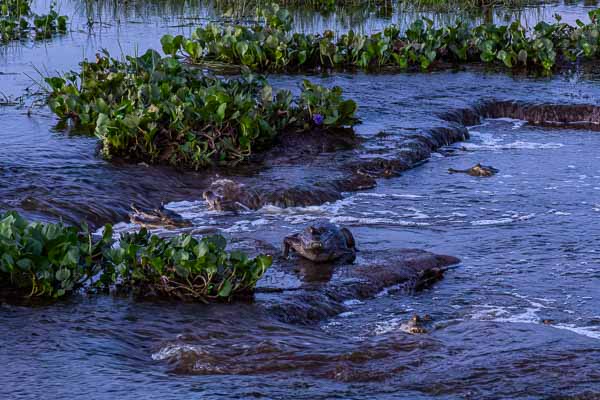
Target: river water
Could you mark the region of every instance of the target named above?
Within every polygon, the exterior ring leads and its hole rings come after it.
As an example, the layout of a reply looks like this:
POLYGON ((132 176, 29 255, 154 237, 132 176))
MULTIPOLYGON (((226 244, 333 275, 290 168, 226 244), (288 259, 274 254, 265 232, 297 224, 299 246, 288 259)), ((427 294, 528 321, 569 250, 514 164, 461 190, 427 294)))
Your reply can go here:
MULTIPOLYGON (((304 398, 308 399, 553 398, 600 398, 600 238, 597 223, 600 213, 600 141, 599 133, 533 127, 516 120, 486 120, 470 129, 472 139, 435 153, 428 163, 394 178, 380 181, 375 189, 348 194, 340 201, 320 206, 282 209, 270 205, 255 212, 232 214, 207 211, 198 193, 205 186, 201 174, 183 174, 164 169, 109 164, 95 156, 95 140, 55 131, 55 120, 46 108, 4 107, 0 109, 0 207, 18 209, 30 216, 45 219, 86 220, 93 223, 122 221, 129 201, 171 201, 167 205, 193 221, 196 230, 218 230, 235 240, 260 239, 278 247, 282 237, 299 230, 310 221, 325 219, 351 228, 361 250, 419 248, 459 257, 463 262, 432 288, 411 296, 389 289, 373 300, 347 302, 348 312, 313 326, 286 324, 264 315, 251 304, 216 305, 154 304, 109 297, 78 297, 43 308, 0 305, 0 399, 62 398, 123 399, 304 398), (467 168, 479 162, 501 170, 492 178, 477 178, 462 174, 448 174, 448 168, 467 168), (428 334, 410 335, 400 328, 414 313, 432 316, 428 334)), ((388 133, 380 145, 416 131, 446 124, 435 115, 489 97, 527 101, 600 104, 598 74, 576 70, 550 79, 469 71, 426 74, 311 76, 316 82, 339 85, 361 105, 359 134, 369 138, 382 130, 388 133)), ((66 1, 60 5, 71 12, 74 32, 67 37, 35 45, 11 46, 0 58, 0 92, 18 97, 32 83, 23 73, 34 76, 33 66, 51 71, 73 69, 84 55, 91 56, 100 46, 131 53, 136 48, 156 47, 161 34, 181 31, 171 20, 157 16, 165 9, 143 8, 136 20, 132 15, 91 35, 83 29, 85 11, 66 1)), ((275 86, 295 89, 302 77, 272 76, 275 86)), ((561 6, 577 17, 585 14, 585 8, 561 6)), ((117 229, 132 229, 129 224, 121 222, 117 229)))

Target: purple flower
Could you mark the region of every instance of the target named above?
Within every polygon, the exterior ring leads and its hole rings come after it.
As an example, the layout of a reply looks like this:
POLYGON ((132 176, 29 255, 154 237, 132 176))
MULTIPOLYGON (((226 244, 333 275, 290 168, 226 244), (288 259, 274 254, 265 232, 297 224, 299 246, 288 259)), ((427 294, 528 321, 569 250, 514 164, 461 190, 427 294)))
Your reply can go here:
POLYGON ((324 120, 324 117, 320 114, 314 114, 313 117, 313 122, 318 126, 322 125, 324 120))

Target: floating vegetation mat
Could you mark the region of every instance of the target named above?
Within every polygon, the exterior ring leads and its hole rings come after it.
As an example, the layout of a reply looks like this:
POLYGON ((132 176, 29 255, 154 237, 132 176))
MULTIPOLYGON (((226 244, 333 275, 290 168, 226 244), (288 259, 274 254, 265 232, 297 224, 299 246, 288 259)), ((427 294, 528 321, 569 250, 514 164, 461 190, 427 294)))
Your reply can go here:
POLYGON ((498 64, 513 69, 535 69, 549 74, 557 64, 583 59, 596 60, 600 54, 600 9, 589 13, 591 22, 586 24, 578 20, 576 27, 563 23, 557 14, 555 23, 539 22, 531 31, 518 22, 508 25, 484 24, 472 27, 461 21, 439 28, 434 27, 433 21, 425 18, 414 21, 403 34, 397 25, 390 25, 381 32, 370 35, 357 34, 352 30, 340 36, 329 30, 319 34, 292 33, 292 18, 289 12, 274 4, 260 12, 261 22, 253 26, 212 24, 196 29, 189 38, 181 36, 164 36, 162 42, 164 51, 169 54, 182 57, 190 63, 201 64, 207 61, 213 61, 246 66, 255 71, 282 72, 308 71, 330 69, 354 69, 373 70, 390 67, 402 70, 428 70, 442 64, 456 64, 477 63, 498 64))
POLYGON ((351 100, 344 100, 339 86, 329 89, 304 81, 301 94, 295 99, 289 91, 275 92, 265 79, 251 74, 227 80, 206 75, 172 57, 163 57, 157 52, 150 50, 140 57, 127 57, 125 61, 116 60, 107 53, 98 54, 96 61, 81 62, 81 72, 72 72, 60 77, 52 77, 45 79, 51 88, 48 105, 61 119, 71 121, 76 128, 96 133, 102 144, 102 154, 108 158, 115 157, 155 164, 161 163, 179 167, 198 169, 212 165, 234 165, 249 158, 253 153, 268 148, 282 131, 289 130, 300 132, 312 129, 330 130, 355 124, 356 104, 351 100))
POLYGON ((0 293, 9 293, 15 297, 29 297, 58 298, 84 289, 102 291, 113 289, 130 292, 141 297, 164 297, 195 301, 228 300, 238 296, 246 297, 251 295, 257 282, 271 265, 271 258, 263 255, 251 258, 238 251, 226 251, 226 239, 217 235, 198 239, 190 235, 181 235, 166 239, 150 234, 144 229, 136 233, 123 234, 118 242, 113 241, 111 225, 104 226, 103 238, 95 239, 85 225, 79 228, 58 224, 29 222, 13 211, 0 215, 0 293))
POLYGON ((31 37, 36 40, 46 39, 57 33, 67 33, 67 17, 59 15, 55 10, 55 3, 52 3, 48 14, 42 15, 38 15, 32 12, 31 7, 31 0, 3 0, 0 3, 0 43, 7 43, 13 41, 26 39, 31 37))

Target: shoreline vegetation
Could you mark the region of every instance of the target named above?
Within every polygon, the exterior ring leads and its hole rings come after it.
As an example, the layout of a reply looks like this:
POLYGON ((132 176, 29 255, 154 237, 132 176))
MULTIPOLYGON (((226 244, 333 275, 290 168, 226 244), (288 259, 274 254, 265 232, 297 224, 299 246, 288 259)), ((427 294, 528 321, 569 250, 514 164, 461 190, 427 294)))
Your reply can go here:
POLYGON ((67 33, 67 16, 60 15, 55 11, 56 3, 51 3, 48 14, 40 15, 33 13, 31 6, 31 0, 3 0, 0 4, 0 44, 5 44, 14 41, 27 39, 33 35, 33 40, 47 39, 58 33, 63 34, 67 33))
POLYGON ((600 54, 600 9, 589 12, 591 23, 586 24, 578 20, 576 27, 562 22, 558 14, 554 23, 540 22, 531 31, 516 21, 509 25, 499 25, 487 23, 472 27, 461 21, 439 28, 434 27, 433 22, 426 18, 415 20, 403 34, 397 25, 390 25, 380 32, 369 35, 358 34, 353 31, 338 36, 330 30, 319 34, 292 33, 293 20, 288 10, 272 5, 259 11, 260 22, 254 25, 212 24, 196 29, 190 37, 164 35, 161 41, 165 53, 183 58, 188 63, 201 65, 212 62, 244 66, 256 72, 299 72, 333 70, 358 70, 374 71, 390 67, 400 71, 411 70, 430 70, 440 63, 454 65, 473 63, 498 64, 511 69, 537 69, 548 75, 557 64, 585 59, 596 59, 600 54))
POLYGON ((105 225, 101 239, 96 239, 85 225, 80 228, 50 223, 29 222, 15 212, 7 212, 0 216, 0 294, 8 294, 12 298, 44 298, 55 299, 82 291, 130 293, 140 298, 172 298, 188 301, 209 302, 251 297, 257 282, 271 265, 271 256, 259 255, 251 259, 241 251, 226 251, 226 239, 219 235, 207 236, 201 239, 185 234, 166 239, 150 234, 144 229, 138 232, 122 234, 118 241, 113 240, 113 231, 111 225, 105 225))

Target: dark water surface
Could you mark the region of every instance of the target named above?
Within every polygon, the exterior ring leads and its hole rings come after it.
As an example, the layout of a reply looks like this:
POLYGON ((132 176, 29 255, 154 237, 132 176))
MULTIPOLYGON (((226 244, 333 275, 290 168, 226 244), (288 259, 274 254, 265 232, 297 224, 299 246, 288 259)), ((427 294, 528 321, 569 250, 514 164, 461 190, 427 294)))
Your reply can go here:
MULTIPOLYGON (((198 194, 206 185, 201 174, 182 174, 164 169, 109 164, 95 156, 95 140, 54 131, 55 118, 45 109, 0 106, 0 208, 15 208, 37 218, 121 222, 130 200, 153 203, 163 200, 194 222, 195 227, 217 229, 236 240, 261 239, 278 246, 282 237, 317 219, 326 219, 352 228, 360 248, 369 250, 414 247, 461 257, 462 264, 431 289, 410 297, 390 289, 372 301, 348 301, 348 311, 313 327, 279 323, 249 304, 203 306, 141 303, 112 297, 83 297, 40 308, 0 305, 0 399, 64 398, 123 399, 304 398, 308 399, 433 398, 511 398, 538 399, 583 394, 600 399, 600 196, 600 134, 591 132, 535 128, 513 120, 488 120, 471 129, 472 139, 434 157, 426 164, 399 177, 381 181, 376 189, 347 195, 343 200, 322 206, 284 209, 273 207, 236 215, 207 211, 198 194), (491 179, 447 174, 447 168, 466 168, 478 162, 495 166, 501 172, 491 179), (409 335, 401 327, 415 313, 433 316, 429 334, 409 335)), ((389 140, 446 123, 435 115, 489 97, 530 101, 600 104, 598 75, 576 70, 550 79, 471 72, 391 75, 339 75, 310 77, 327 85, 338 84, 361 105, 359 134, 370 136, 385 129, 389 140)), ((59 3, 72 16, 74 33, 42 44, 11 46, 0 53, 0 92, 17 97, 32 83, 25 73, 35 77, 33 66, 51 71, 74 69, 81 58, 104 46, 124 54, 157 46, 160 35, 169 32, 187 32, 177 19, 161 15, 178 9, 153 6, 129 9, 117 24, 107 5, 99 15, 106 25, 89 35, 85 25, 85 9, 72 0, 59 3)), ((295 88, 302 77, 272 76, 277 87, 295 88)), ((211 11, 192 12, 184 7, 181 14, 209 19, 211 11)), ((560 5, 572 15, 583 16, 586 8, 560 5)), ((117 228, 132 229, 123 222, 117 228)))

